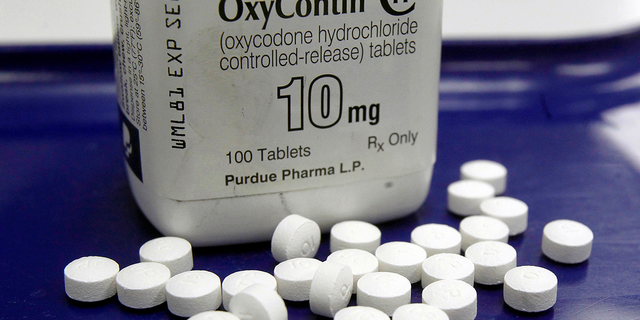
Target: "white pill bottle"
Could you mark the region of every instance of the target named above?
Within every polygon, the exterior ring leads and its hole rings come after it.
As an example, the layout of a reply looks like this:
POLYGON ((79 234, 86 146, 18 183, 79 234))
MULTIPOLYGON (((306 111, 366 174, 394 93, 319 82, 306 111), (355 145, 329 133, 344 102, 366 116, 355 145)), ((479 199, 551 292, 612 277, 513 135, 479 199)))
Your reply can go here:
POLYGON ((411 214, 423 203, 428 192, 436 152, 438 88, 440 68, 442 0, 112 0, 114 23, 114 61, 129 183, 138 205, 151 222, 163 234, 186 238, 195 246, 217 245, 268 240, 281 218, 296 213, 316 221, 325 231, 338 222, 352 218, 377 223, 411 214))

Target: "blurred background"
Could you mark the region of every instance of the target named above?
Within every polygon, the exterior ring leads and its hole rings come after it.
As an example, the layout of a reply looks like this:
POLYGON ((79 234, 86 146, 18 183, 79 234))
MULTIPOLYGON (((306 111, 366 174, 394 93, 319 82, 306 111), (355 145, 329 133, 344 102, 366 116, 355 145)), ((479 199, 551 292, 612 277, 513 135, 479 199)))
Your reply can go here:
MULTIPOLYGON (((444 0, 443 36, 445 40, 510 39, 554 39, 605 36, 627 32, 640 27, 640 0, 537 0, 533 1, 515 0, 444 0)), ((0 45, 11 44, 79 44, 101 44, 110 43, 111 39, 110 13, 109 0, 21 0, 21 1, 0 1, 0 45)))

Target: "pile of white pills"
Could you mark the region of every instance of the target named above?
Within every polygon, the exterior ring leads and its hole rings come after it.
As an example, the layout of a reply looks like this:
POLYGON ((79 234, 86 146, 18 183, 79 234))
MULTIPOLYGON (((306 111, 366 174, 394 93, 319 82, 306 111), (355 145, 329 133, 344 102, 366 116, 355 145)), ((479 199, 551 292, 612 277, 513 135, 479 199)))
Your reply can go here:
MULTIPOLYGON (((476 318, 478 298, 473 284, 502 285, 504 302, 510 307, 521 312, 540 312, 553 308, 557 299, 558 279, 551 270, 535 266, 517 266, 517 252, 508 242, 509 237, 521 234, 527 229, 529 208, 523 201, 506 196, 497 196, 506 192, 507 170, 498 162, 479 160, 462 164, 460 171, 460 180, 448 185, 447 209, 461 218, 458 229, 443 224, 429 223, 418 226, 411 231, 410 242, 397 241, 381 244, 382 234, 378 226, 362 221, 346 221, 335 224, 330 231, 330 253, 325 261, 315 259, 321 239, 321 230, 316 222, 298 215, 290 215, 284 218, 274 231, 271 243, 271 252, 277 264, 272 274, 259 270, 241 270, 230 274, 222 280, 214 272, 193 269, 192 245, 186 240, 176 237, 163 237, 151 240, 141 246, 139 252, 140 262, 120 270, 119 264, 108 258, 92 256, 75 259, 64 268, 65 290, 70 299, 86 302, 100 301, 116 296, 122 305, 135 309, 151 308, 165 303, 172 314, 194 320, 285 320, 289 317, 285 301, 308 301, 311 311, 317 315, 342 320, 358 319, 401 320, 423 319, 438 320, 476 318), (422 303, 411 302, 412 282, 422 285, 422 303), (355 293, 356 306, 348 306, 355 293)), ((590 257, 594 234, 585 224, 561 218, 544 226, 541 252, 550 259, 565 264, 581 263, 590 257)))

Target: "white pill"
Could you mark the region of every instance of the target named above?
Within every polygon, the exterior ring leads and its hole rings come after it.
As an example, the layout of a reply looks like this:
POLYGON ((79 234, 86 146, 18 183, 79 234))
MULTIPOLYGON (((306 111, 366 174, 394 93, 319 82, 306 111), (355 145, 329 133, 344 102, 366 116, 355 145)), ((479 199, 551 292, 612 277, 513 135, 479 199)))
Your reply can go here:
POLYGON ((353 276, 350 268, 346 265, 329 261, 325 261, 319 267, 315 274, 311 285, 309 302, 311 311, 315 314, 332 318, 340 309, 345 308, 348 304, 352 295, 353 276))
POLYGON ((176 275, 182 272, 192 270, 193 266, 192 247, 188 241, 182 238, 174 237, 160 237, 146 242, 139 250, 140 262, 157 262, 163 264, 169 268, 172 275, 176 275))
POLYGON ((389 320, 389 316, 383 312, 377 309, 371 307, 363 306, 353 306, 342 309, 335 314, 334 320, 389 320))
POLYGON ((207 311, 200 313, 188 318, 188 320, 242 320, 239 318, 235 315, 229 312, 223 311, 207 311))
POLYGON ((487 216, 470 216, 463 219, 460 223, 459 229, 462 238, 461 247, 462 250, 466 250, 472 244, 482 241, 498 241, 506 243, 508 241, 509 233, 509 228, 505 223, 495 218, 487 216))
POLYGON ((452 213, 463 216, 476 215, 481 214, 480 207, 481 202, 487 199, 495 197, 495 188, 486 182, 474 180, 461 180, 452 183, 448 186, 447 193, 448 191, 447 204, 448 208, 452 213))
POLYGON ((507 169, 501 164, 497 162, 488 160, 473 160, 475 161, 470 161, 463 164, 460 169, 460 180, 477 180, 489 183, 495 188, 495 193, 498 195, 504 193, 506 189, 507 179, 507 169))
POLYGON ((86 302, 92 302, 101 301, 113 297, 116 293, 116 276, 119 271, 119 264, 109 258, 94 256, 89 256, 77 259, 69 263, 64 269, 64 279, 65 291, 69 298, 79 301, 86 302))
POLYGON ((171 273, 168 267, 162 264, 154 262, 141 262, 129 266, 120 271, 116 277, 118 301, 125 306, 136 309, 144 309, 153 307, 161 304, 166 301, 166 294, 165 287, 166 283, 171 277, 171 273))
POLYGON ((461 236, 458 230, 447 225, 431 223, 419 226, 414 229, 411 234, 411 242, 420 246, 426 251, 428 256, 430 256, 441 253, 452 253, 459 254, 461 249, 461 236))
POLYGON ((542 252, 548 257, 553 260, 561 263, 574 264, 582 262, 586 260, 590 257, 594 235, 590 228, 579 222, 563 219, 550 222, 543 228, 542 248, 542 252))
POLYGON ((441 310, 436 307, 423 303, 412 303, 400 307, 396 309, 392 316, 393 320, 449 320, 448 316, 445 312, 441 310))
POLYGON ((229 303, 232 297, 246 288, 254 284, 262 284, 271 288, 275 291, 277 291, 277 281, 274 276, 266 272, 257 270, 243 270, 232 273, 225 278, 222 283, 222 292, 223 306, 225 310, 229 310, 229 303))
POLYGON ((477 292, 472 286, 465 282, 458 280, 441 280, 431 284, 424 289, 422 293, 422 297, 423 303, 431 305, 440 309, 446 313, 450 319, 463 320, 472 320, 476 318, 477 312, 477 292))
POLYGON ((167 304, 169 311, 175 315, 182 317, 189 317, 205 311, 218 309, 221 304, 221 282, 219 277, 212 272, 201 270, 195 271, 187 271, 174 276, 166 283, 166 292, 167 304))
POLYGON ((321 235, 321 231, 319 226, 316 222, 299 215, 292 214, 284 218, 277 226, 273 234, 271 244, 271 250, 276 261, 281 262, 289 259, 302 257, 307 258, 313 258, 316 254, 320 243, 321 235))
POLYGON ((362 221, 346 221, 333 225, 330 232, 330 251, 333 252, 344 249, 349 249, 351 248, 364 250, 373 254, 376 248, 380 245, 381 239, 381 233, 378 227, 370 223, 362 221))
POLYGON ((506 243, 494 241, 481 241, 468 247, 465 252, 465 256, 474 263, 475 268, 474 277, 474 281, 479 284, 490 285, 501 284, 504 280, 504 275, 511 269, 516 267, 517 263, 517 255, 516 251, 513 247, 506 243))
POLYGON ((270 287, 262 284, 253 284, 236 294, 231 300, 229 304, 229 311, 244 320, 288 320, 288 313, 284 301, 280 295, 270 287))
POLYGON ((353 276, 353 293, 355 294, 357 290, 357 281, 364 275, 370 273, 379 271, 379 261, 372 253, 358 249, 344 249, 333 252, 329 255, 326 260, 347 265, 351 268, 353 276))
POLYGON ((504 222, 509 228, 509 235, 512 236, 520 234, 526 230, 528 222, 528 206, 522 201, 514 198, 502 196, 485 200, 480 205, 480 209, 483 214, 496 218, 504 222))
POLYGON ((418 245, 406 242, 396 241, 383 244, 375 250, 375 254, 379 262, 379 271, 384 272, 391 272, 396 273, 405 277, 412 283, 420 281, 422 274, 422 264, 427 257, 426 251, 418 245))
POLYGON ((400 306, 411 303, 411 284, 407 278, 396 273, 386 272, 378 272, 365 275, 358 281, 356 298, 358 306, 367 306, 375 308, 384 312, 390 317, 396 309, 400 306))
POLYGON ((423 263, 422 268, 422 279, 421 284, 423 288, 434 282, 441 280, 461 280, 473 286, 474 280, 474 272, 475 268, 473 263, 469 259, 458 254, 444 253, 428 257, 423 263))
POLYGON ((279 263, 274 269, 274 276, 277 281, 277 291, 285 300, 294 301, 305 301, 309 300, 309 296, 311 283, 316 272, 322 261, 312 258, 295 258, 279 263))
POLYGON ((558 280, 554 273, 544 268, 533 266, 521 266, 512 269, 506 273, 504 280, 503 293, 505 303, 516 310, 527 312, 539 312, 544 311, 550 308, 555 304, 557 297, 557 286, 558 280))

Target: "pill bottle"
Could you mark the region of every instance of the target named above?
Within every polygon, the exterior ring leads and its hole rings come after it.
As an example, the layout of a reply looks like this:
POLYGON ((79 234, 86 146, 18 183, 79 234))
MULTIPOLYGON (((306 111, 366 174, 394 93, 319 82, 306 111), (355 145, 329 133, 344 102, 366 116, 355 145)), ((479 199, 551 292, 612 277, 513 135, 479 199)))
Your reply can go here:
POLYGON ((186 238, 196 247, 268 240, 281 218, 296 213, 316 221, 325 232, 336 222, 354 219, 376 223, 408 215, 420 207, 428 193, 436 149, 438 87, 440 68, 442 0, 112 0, 114 27, 114 55, 117 90, 128 179, 137 204, 153 225, 164 234, 186 238))

